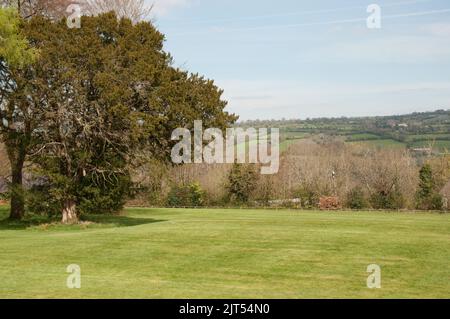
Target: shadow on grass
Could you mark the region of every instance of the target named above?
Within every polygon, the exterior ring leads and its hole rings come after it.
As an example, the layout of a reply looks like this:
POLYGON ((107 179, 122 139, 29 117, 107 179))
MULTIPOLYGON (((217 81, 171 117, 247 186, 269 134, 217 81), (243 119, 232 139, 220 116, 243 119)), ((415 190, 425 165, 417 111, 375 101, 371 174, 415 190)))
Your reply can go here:
POLYGON ((135 218, 119 215, 85 215, 80 218, 80 224, 70 225, 65 225, 61 224, 61 217, 50 217, 35 215, 29 215, 20 221, 10 220, 1 214, 0 218, 5 217, 4 219, 0 220, 0 230, 22 230, 35 227, 41 227, 50 225, 55 227, 59 227, 75 229, 80 228, 98 228, 121 227, 130 227, 168 221, 149 218, 135 218))
POLYGON ((149 218, 143 218, 129 217, 121 215, 85 215, 87 216, 82 216, 81 220, 87 222, 92 222, 98 224, 105 224, 112 225, 116 227, 130 227, 161 222, 165 222, 168 220, 161 220, 149 218))

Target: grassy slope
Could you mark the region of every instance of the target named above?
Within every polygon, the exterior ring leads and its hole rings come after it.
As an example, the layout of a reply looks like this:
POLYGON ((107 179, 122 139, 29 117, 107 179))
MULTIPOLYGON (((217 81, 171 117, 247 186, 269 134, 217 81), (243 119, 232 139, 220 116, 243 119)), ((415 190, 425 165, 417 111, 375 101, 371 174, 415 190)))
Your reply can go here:
MULTIPOLYGON (((0 297, 15 298, 27 297, 74 298, 134 297, 139 298, 209 298, 216 297, 245 298, 256 297, 277 298, 398 297, 402 298, 421 297, 450 297, 450 215, 393 213, 363 213, 237 210, 128 209, 125 216, 96 218, 99 223, 85 228, 78 226, 25 227, 0 222, 0 297), (82 270, 82 289, 73 290, 65 288, 67 264, 78 263, 82 270), (366 288, 366 266, 377 262, 382 268, 382 289, 372 290, 366 288)), ((0 217, 6 216, 6 209, 0 209, 0 217)))

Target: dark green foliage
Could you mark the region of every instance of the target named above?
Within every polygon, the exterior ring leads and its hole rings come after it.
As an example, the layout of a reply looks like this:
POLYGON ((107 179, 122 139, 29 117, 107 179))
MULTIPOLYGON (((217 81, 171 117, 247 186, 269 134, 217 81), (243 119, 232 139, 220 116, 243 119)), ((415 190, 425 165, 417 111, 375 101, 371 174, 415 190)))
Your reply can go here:
POLYGON ((193 184, 177 186, 172 187, 167 200, 168 206, 173 207, 200 207, 204 205, 205 193, 201 187, 198 183, 191 183, 193 184))
POLYGON ((12 197, 11 196, 10 192, 3 192, 5 193, 0 193, 0 200, 8 200, 12 197))
POLYGON ((444 209, 444 199, 442 195, 436 192, 436 193, 433 194, 430 199, 430 203, 428 207, 431 210, 440 210, 444 209))
POLYGON ((419 183, 419 189, 416 195, 416 204, 418 209, 431 210, 442 210, 443 206, 443 197, 439 193, 436 188, 436 182, 435 182, 431 165, 425 164, 421 169, 419 175, 420 180, 419 183))
POLYGON ((320 194, 316 189, 316 188, 311 185, 302 185, 295 193, 295 197, 296 197, 300 198, 301 202, 301 207, 309 209, 316 208, 319 206, 320 194))
POLYGON ((361 209, 366 208, 368 207, 368 203, 364 193, 362 189, 357 187, 357 188, 352 189, 347 195, 347 199, 346 204, 347 207, 353 209, 361 209))
POLYGON ((51 186, 48 184, 43 184, 45 185, 33 186, 30 190, 26 191, 26 206, 27 212, 33 214, 37 215, 41 215, 56 216, 60 214, 62 209, 62 202, 58 199, 53 196, 51 190, 51 186))
MULTIPOLYGON (((52 22, 40 16, 23 23, 22 30, 32 48, 39 52, 39 58, 29 68, 11 75, 17 83, 17 94, 9 100, 12 110, 25 105, 24 112, 9 112, 28 115, 19 119, 27 131, 15 132, 14 145, 7 149, 19 150, 22 156, 19 161, 14 158, 11 162, 31 161, 38 169, 38 174, 47 180, 46 190, 34 189, 28 205, 32 210, 53 212, 54 202, 59 202, 64 214, 76 222, 73 211, 102 213, 115 212, 121 208, 132 187, 129 176, 132 164, 142 162, 143 157, 167 160, 172 143, 170 139, 172 130, 178 127, 190 127, 195 120, 203 120, 206 126, 223 128, 235 121, 237 117, 224 111, 227 103, 221 97, 223 92, 209 79, 174 68, 171 56, 163 50, 164 36, 149 22, 134 24, 128 19, 119 19, 112 13, 91 17, 83 16, 81 28, 68 29, 64 21, 52 22), (40 190, 42 198, 34 200, 40 190)), ((19 166, 16 174, 19 178, 23 168, 19 166)), ((192 198, 193 202, 199 204, 200 198, 192 198)))
POLYGON ((373 208, 378 209, 401 209, 405 207, 405 200, 403 194, 399 191, 398 191, 396 187, 392 187, 394 188, 389 191, 379 191, 372 194, 370 198, 370 202, 373 208))
POLYGON ((419 186, 418 197, 424 199, 428 198, 432 195, 434 187, 434 183, 432 169, 430 165, 428 164, 424 164, 419 173, 420 183, 419 181, 419 186))
MULTIPOLYGON (((77 185, 76 192, 77 203, 79 214, 108 214, 117 212, 122 209, 126 199, 131 196, 130 191, 132 185, 130 177, 121 175, 102 182, 95 181, 90 177, 86 177, 77 185)), ((26 201, 27 211, 34 214, 47 214, 51 216, 56 216, 60 214, 62 209, 62 203, 58 189, 54 183, 42 183, 42 185, 34 186, 26 192, 26 201)))
POLYGON ((231 203, 239 204, 243 204, 248 203, 254 191, 255 191, 259 176, 257 168, 255 165, 247 164, 234 164, 229 174, 228 178, 228 182, 226 186, 228 194, 228 198, 231 203))
POLYGON ((97 182, 90 179, 84 179, 80 185, 80 190, 77 197, 79 198, 78 208, 81 214, 101 214, 114 213, 118 212, 122 209, 126 199, 131 195, 130 191, 132 188, 132 183, 130 177, 125 175, 118 175, 104 181, 99 184, 97 182))

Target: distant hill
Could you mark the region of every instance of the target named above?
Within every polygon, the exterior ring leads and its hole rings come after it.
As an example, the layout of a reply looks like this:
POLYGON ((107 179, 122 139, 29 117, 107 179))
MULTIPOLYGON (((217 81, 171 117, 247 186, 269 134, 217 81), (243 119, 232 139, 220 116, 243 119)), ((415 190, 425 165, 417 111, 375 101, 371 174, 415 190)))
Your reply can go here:
POLYGON ((441 152, 450 150, 450 110, 437 110, 439 111, 418 113, 400 115, 369 117, 358 117, 320 118, 301 120, 296 119, 292 120, 259 120, 242 122, 237 125, 241 127, 275 127, 280 128, 282 134, 283 140, 290 141, 304 138, 320 134, 335 136, 341 136, 347 143, 361 143, 381 147, 402 147, 411 149, 418 152, 430 149, 441 152))

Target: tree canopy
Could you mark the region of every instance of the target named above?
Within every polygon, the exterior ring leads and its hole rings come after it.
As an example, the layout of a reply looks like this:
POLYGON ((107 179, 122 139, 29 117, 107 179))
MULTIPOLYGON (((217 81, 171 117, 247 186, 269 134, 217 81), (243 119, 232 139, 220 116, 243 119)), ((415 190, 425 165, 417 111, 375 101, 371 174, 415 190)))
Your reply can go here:
POLYGON ((0 57, 3 69, 7 64, 11 66, 16 66, 21 67, 31 63, 36 59, 37 53, 36 51, 29 47, 28 40, 23 35, 20 30, 20 24, 22 23, 17 11, 11 8, 0 8, 0 57))
POLYGON ((22 186, 22 175, 27 149, 30 143, 31 129, 31 123, 39 120, 31 109, 35 105, 34 100, 31 96, 26 94, 27 80, 30 74, 27 70, 37 59, 38 51, 31 46, 22 29, 23 23, 17 11, 12 8, 0 8, 0 140, 5 142, 8 156, 11 164, 12 182, 10 187, 11 195, 11 218, 20 219, 24 213, 24 202, 22 186))
POLYGON ((16 83, 11 93, 5 103, 5 110, 9 110, 8 123, 21 123, 14 126, 14 135, 3 134, 10 151, 10 160, 15 161, 14 152, 21 150, 20 154, 26 156, 49 187, 46 191, 62 210, 64 221, 71 222, 77 219, 76 207, 95 195, 112 193, 116 190, 118 208, 126 193, 123 183, 129 183, 129 169, 134 160, 145 157, 167 160, 172 143, 170 139, 172 130, 178 127, 192 127, 194 120, 203 120, 206 125, 223 128, 237 119, 223 110, 227 103, 221 99, 222 91, 216 87, 212 81, 173 67, 171 56, 163 50, 164 36, 149 22, 134 23, 128 18, 118 19, 114 12, 96 16, 82 17, 82 28, 68 29, 64 21, 53 22, 39 15, 22 24, 22 32, 34 49, 39 51, 39 58, 28 67, 23 69, 12 69, 11 78, 4 81, 16 83))

